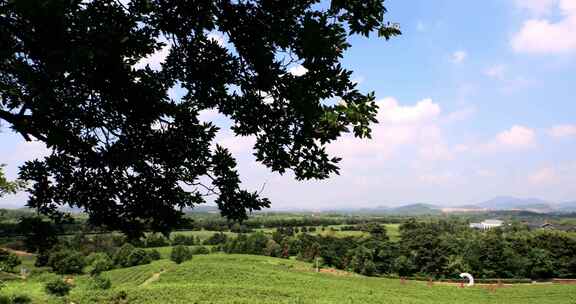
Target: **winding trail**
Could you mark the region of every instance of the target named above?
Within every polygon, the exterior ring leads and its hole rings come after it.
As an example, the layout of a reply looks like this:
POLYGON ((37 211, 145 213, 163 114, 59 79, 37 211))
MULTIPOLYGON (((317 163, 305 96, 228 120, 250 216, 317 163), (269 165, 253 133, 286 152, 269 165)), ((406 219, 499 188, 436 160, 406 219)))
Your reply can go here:
POLYGON ((152 283, 158 280, 159 280, 160 276, 165 270, 160 271, 162 272, 153 273, 152 276, 142 283, 139 287, 143 287, 152 283))

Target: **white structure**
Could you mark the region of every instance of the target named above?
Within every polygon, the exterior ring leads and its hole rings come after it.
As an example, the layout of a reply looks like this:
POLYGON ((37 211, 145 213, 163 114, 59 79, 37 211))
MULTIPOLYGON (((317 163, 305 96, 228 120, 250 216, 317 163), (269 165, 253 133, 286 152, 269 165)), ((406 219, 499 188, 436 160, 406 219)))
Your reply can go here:
POLYGON ((472 275, 468 273, 461 273, 460 276, 462 278, 467 278, 468 280, 468 282, 466 286, 470 287, 474 286, 474 279, 472 275))
POLYGON ((480 223, 470 223, 470 228, 478 229, 483 230, 488 230, 494 228, 499 227, 503 225, 503 221, 499 220, 491 219, 487 220, 486 220, 480 223))

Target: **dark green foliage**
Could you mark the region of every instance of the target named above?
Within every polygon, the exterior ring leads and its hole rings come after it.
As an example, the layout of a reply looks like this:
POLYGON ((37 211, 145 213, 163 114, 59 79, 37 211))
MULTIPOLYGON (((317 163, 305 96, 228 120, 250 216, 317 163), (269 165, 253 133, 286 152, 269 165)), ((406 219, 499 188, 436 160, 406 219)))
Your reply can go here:
POLYGON ((0 271, 10 272, 14 270, 15 267, 21 264, 21 262, 19 258, 14 254, 6 250, 0 248, 0 271))
POLYGON ((128 267, 140 265, 147 264, 151 262, 151 260, 146 250, 139 248, 134 247, 132 244, 126 243, 122 247, 118 248, 116 252, 113 257, 113 263, 119 267, 128 267))
POLYGON ((114 263, 110 257, 105 253, 94 253, 90 254, 87 258, 88 271, 92 276, 96 276, 105 271, 111 270, 114 266, 114 263))
POLYGON ((162 235, 157 233, 147 234, 145 241, 145 246, 149 248, 154 247, 162 247, 170 245, 168 239, 167 239, 162 235))
POLYGON ((533 279, 545 279, 554 277, 555 271, 554 264, 550 252, 544 249, 536 248, 532 248, 527 257, 528 261, 526 262, 527 270, 527 276, 533 279))
POLYGON ((44 252, 39 252, 36 257, 35 264, 33 264, 37 267, 40 267, 47 266, 49 261, 50 253, 47 251, 42 251, 44 252))
POLYGON ((376 266, 374 263, 374 259, 373 254, 371 250, 363 246, 359 246, 350 253, 351 259, 349 266, 352 271, 365 275, 370 276, 375 274, 376 270, 376 266))
POLYGON ((81 274, 86 264, 85 257, 81 253, 70 250, 59 250, 51 253, 47 265, 51 267, 53 272, 60 274, 81 274))
POLYGON ((273 171, 281 173, 291 170, 297 179, 323 179, 338 172, 339 158, 327 154, 326 145, 348 132, 358 137, 370 137, 377 110, 372 93, 361 93, 340 61, 349 47, 348 36, 376 34, 387 39, 400 31, 387 27, 383 19, 385 10, 380 0, 350 1, 331 1, 329 9, 313 1, 284 1, 271 3, 264 1, 132 1, 126 5, 114 0, 91 1, 59 1, 30 0, 0 2, 4 18, 0 38, 0 119, 23 136, 43 141, 54 152, 44 159, 27 162, 21 169, 20 178, 32 181, 29 206, 51 215, 58 213, 57 207, 68 205, 85 208, 92 223, 122 230, 135 239, 146 228, 164 232, 178 224, 182 209, 204 203, 205 191, 216 195, 216 202, 222 214, 231 219, 245 219, 250 211, 269 206, 271 202, 241 188, 235 161, 227 149, 211 146, 217 130, 213 124, 199 121, 199 111, 214 109, 233 120, 233 132, 240 136, 255 135, 255 158, 273 171), (138 61, 163 47, 168 39, 172 45, 168 57, 159 69, 133 67, 138 61), (219 44, 207 36, 209 32, 226 33, 234 48, 219 44), (300 76, 290 75, 291 62, 301 63, 309 72, 300 76), (188 92, 181 98, 171 97, 168 92, 177 83, 188 92), (341 104, 329 105, 324 102, 330 99, 343 100, 341 104))
POLYGON ((191 246, 195 244, 194 237, 195 236, 188 236, 181 234, 176 234, 173 239, 172 241, 172 245, 182 245, 191 246))
POLYGON ((0 164, 0 198, 5 195, 8 194, 13 194, 24 188, 26 184, 22 181, 18 180, 14 181, 10 181, 6 179, 3 169, 5 165, 4 164, 0 164))
POLYGON ((92 277, 91 285, 96 289, 106 290, 111 288, 111 282, 109 278, 98 275, 92 277))
POLYGON ((129 262, 128 258, 132 252, 136 249, 132 244, 127 243, 122 246, 122 247, 118 248, 116 252, 113 257, 113 260, 114 264, 120 267, 127 267, 129 266, 129 262))
POLYGON ((25 304, 32 303, 32 299, 28 296, 26 295, 16 295, 12 297, 11 302, 13 304, 25 304))
POLYGON ((282 247, 272 239, 269 239, 266 244, 266 246, 263 253, 268 256, 275 257, 281 257, 282 253, 282 247))
POLYGON ((366 225, 365 230, 365 231, 369 232, 372 238, 382 241, 388 241, 389 239, 386 229, 383 225, 376 223, 370 223, 366 225))
POLYGON ((147 252, 148 256, 151 261, 153 261, 161 259, 161 255, 159 251, 155 249, 153 249, 148 251, 147 252))
POLYGON ((407 276, 411 275, 417 271, 416 267, 411 259, 403 255, 402 255, 396 258, 393 263, 393 267, 392 267, 395 273, 396 273, 400 276, 407 276))
POLYGON ((192 259, 192 253, 190 249, 186 246, 180 245, 178 245, 173 247, 171 252, 170 259, 176 263, 177 264, 181 264, 181 263, 186 261, 192 259))
POLYGON ((11 302, 12 302, 10 297, 5 295, 0 295, 0 304, 11 304, 11 302))
POLYGON ((137 248, 130 252, 130 253, 127 258, 127 262, 124 265, 124 267, 128 267, 146 264, 149 264, 151 261, 150 256, 149 258, 148 252, 141 248, 137 248))
POLYGON ((22 217, 18 225, 19 232, 25 236, 24 245, 29 252, 36 252, 43 253, 51 249, 58 241, 56 237, 56 231, 54 224, 39 217, 22 217))
POLYGON ((210 252, 210 251, 207 247, 203 246, 196 246, 191 249, 192 254, 195 255, 209 254, 210 252))
POLYGON ((221 232, 213 234, 211 237, 210 237, 204 241, 204 245, 217 245, 225 243, 227 240, 227 235, 221 232))
POLYGON ((72 287, 67 283, 62 280, 61 278, 57 278, 50 281, 45 284, 45 290, 48 294, 61 297, 64 296, 68 295, 72 287))

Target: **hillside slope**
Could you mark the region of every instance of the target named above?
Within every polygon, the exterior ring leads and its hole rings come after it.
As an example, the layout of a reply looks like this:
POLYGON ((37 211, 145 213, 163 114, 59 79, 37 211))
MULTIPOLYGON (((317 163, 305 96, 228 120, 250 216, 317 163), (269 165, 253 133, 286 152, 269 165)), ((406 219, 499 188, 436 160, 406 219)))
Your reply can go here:
MULTIPOLYGON (((75 303, 110 303, 110 299, 122 289, 129 294, 127 303, 135 304, 164 303, 405 303, 504 303, 517 304, 534 303, 543 304, 576 303, 576 286, 562 285, 534 286, 519 286, 502 288, 493 293, 482 287, 463 289, 453 286, 439 286, 427 287, 425 282, 409 282, 405 285, 400 285, 400 280, 364 277, 343 272, 329 273, 314 273, 309 264, 288 260, 258 256, 213 254, 194 257, 192 261, 177 265, 167 260, 161 260, 148 265, 110 271, 105 274, 111 278, 114 286, 112 290, 96 292, 90 286, 85 276, 76 279, 76 285, 71 295, 71 300, 75 303), (154 280, 147 280, 154 276, 154 280)), ((10 283, 5 291, 22 291, 28 288, 35 297, 35 303, 52 303, 50 299, 41 295, 41 283, 26 282, 28 283, 10 283)))

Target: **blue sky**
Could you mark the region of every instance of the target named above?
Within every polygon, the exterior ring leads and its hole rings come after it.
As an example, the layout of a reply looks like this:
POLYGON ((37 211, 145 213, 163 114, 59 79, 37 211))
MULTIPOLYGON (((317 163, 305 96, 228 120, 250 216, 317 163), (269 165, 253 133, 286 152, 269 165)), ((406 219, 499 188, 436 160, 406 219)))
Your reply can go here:
MULTIPOLYGON (((333 153, 344 157, 341 175, 325 181, 295 182, 289 174, 280 176, 255 163, 250 151, 252 138, 235 139, 226 128, 227 120, 214 113, 205 113, 205 119, 213 119, 224 127, 217 141, 229 147, 239 160, 239 170, 246 188, 259 190, 265 183, 264 194, 272 200, 274 208, 311 208, 362 207, 420 202, 454 205, 476 203, 498 195, 537 197, 556 202, 576 200, 576 157, 574 153, 576 142, 576 0, 398 1, 385 1, 388 11, 387 20, 400 23, 403 35, 388 41, 381 39, 351 38, 352 47, 344 59, 344 65, 353 71, 362 91, 375 91, 380 108, 378 125, 374 126, 374 141, 362 141, 346 138, 328 148, 333 153)), ((0 135, 0 163, 6 163, 8 177, 15 177, 19 165, 24 161, 46 153, 40 143, 26 143, 18 136, 5 129, 0 135)), ((1 199, 0 206, 18 206, 24 203, 26 195, 20 194, 1 199)), ((148 59, 151 64, 163 58, 159 55, 148 59)))

